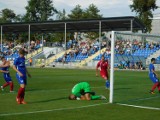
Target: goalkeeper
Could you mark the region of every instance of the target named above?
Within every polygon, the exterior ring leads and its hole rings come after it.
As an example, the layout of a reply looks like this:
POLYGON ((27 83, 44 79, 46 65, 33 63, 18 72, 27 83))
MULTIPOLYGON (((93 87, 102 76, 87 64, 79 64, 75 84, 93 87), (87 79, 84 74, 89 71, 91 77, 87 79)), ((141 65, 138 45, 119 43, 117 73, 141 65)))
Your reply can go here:
POLYGON ((85 82, 81 82, 77 84, 73 87, 71 92, 73 93, 70 95, 69 96, 69 100, 92 100, 103 99, 107 99, 105 97, 101 95, 102 96, 95 95, 95 92, 91 92, 90 86, 89 83, 85 82))

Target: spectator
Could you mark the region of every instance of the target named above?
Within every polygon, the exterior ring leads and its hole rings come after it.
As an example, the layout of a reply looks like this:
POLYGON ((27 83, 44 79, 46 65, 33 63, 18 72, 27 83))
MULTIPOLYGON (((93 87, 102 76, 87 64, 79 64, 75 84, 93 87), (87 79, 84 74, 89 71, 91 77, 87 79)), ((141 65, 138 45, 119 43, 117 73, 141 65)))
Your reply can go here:
POLYGON ((29 61, 30 66, 32 66, 32 58, 30 58, 29 61))

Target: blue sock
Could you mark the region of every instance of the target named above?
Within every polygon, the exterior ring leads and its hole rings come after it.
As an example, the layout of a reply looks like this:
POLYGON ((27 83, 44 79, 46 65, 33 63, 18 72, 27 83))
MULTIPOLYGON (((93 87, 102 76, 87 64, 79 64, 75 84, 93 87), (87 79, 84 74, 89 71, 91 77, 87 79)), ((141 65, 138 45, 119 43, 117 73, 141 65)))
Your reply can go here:
POLYGON ((109 88, 110 87, 110 83, 109 80, 107 80, 105 86, 106 84, 106 88, 109 88))

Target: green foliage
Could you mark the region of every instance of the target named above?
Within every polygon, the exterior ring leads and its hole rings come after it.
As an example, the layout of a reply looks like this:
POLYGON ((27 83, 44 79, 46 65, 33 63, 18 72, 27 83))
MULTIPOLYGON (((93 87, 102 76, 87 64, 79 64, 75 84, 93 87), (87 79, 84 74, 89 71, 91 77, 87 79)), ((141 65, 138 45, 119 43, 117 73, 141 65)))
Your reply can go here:
POLYGON ((70 14, 68 14, 68 18, 71 19, 76 20, 83 19, 87 19, 100 18, 103 16, 99 14, 100 10, 95 6, 97 5, 91 4, 90 4, 88 8, 84 9, 82 9, 80 5, 76 5, 76 6, 73 10, 72 9, 70 14))
POLYGON ((87 36, 86 37, 91 39, 92 40, 99 37, 99 33, 95 32, 87 32, 87 36))
POLYGON ((69 19, 76 20, 82 19, 83 17, 83 10, 80 5, 76 5, 76 7, 72 10, 71 11, 70 15, 69 13, 68 15, 69 19))
MULTIPOLYGON (((59 20, 65 20, 70 19, 74 20, 85 19, 100 18, 103 16, 99 14, 100 10, 93 4, 89 5, 88 8, 84 9, 82 9, 80 5, 76 5, 74 9, 70 11, 72 12, 71 13, 67 15, 65 9, 64 9, 61 11, 57 11, 55 7, 53 5, 52 0, 29 0, 28 3, 29 4, 25 7, 26 11, 26 14, 24 15, 16 15, 14 12, 14 11, 7 9, 2 10, 2 17, 0 17, 0 22, 22 22, 41 21, 46 21, 53 20, 51 17, 55 14, 57 14, 56 19, 59 20)), ((54 42, 58 41, 60 42, 64 41, 64 33, 45 33, 43 38, 47 40, 47 42, 54 42)), ((28 33, 21 33, 16 36, 16 41, 20 41, 23 42, 28 40, 28 33)), ((36 33, 31 33, 31 40, 39 40, 42 38, 42 34, 36 33)), ((98 33, 93 32, 91 32, 87 34, 90 39, 94 39, 98 37, 98 33)), ((10 41, 14 39, 13 35, 4 35, 4 37, 3 38, 10 41)), ((67 33, 67 41, 71 39, 74 39, 73 34, 69 33, 67 33)))
POLYGON ((62 10, 64 11, 58 11, 56 18, 58 20, 65 20, 69 18, 67 17, 65 9, 62 10))
POLYGON ((23 43, 27 41, 28 41, 28 33, 18 33, 20 34, 16 33, 12 33, 11 35, 11 33, 7 34, 7 33, 3 35, 3 39, 6 41, 12 41, 13 42, 14 41, 16 43, 23 43))
POLYGON ((56 12, 57 14, 57 10, 53 7, 52 0, 29 0, 28 2, 28 6, 24 7, 26 8, 27 12, 25 16, 25 21, 46 21, 50 19, 50 17, 52 17, 56 12))
POLYGON ((25 22, 24 15, 19 14, 17 15, 16 16, 14 19, 15 22, 25 22))
POLYGON ((135 12, 136 12, 136 15, 137 13, 139 19, 143 22, 146 27, 147 31, 150 32, 151 30, 151 26, 153 15, 153 13, 152 12, 156 9, 158 8, 156 4, 156 0, 133 0, 133 4, 131 5, 130 6, 131 10, 135 12))
POLYGON ((0 19, 0 23, 5 23, 18 22, 24 22, 24 16, 19 14, 17 16, 15 12, 14 14, 14 11, 10 9, 7 8, 0 11, 1 14, 0 19))
POLYGON ((84 9, 83 18, 93 19, 94 18, 102 18, 102 15, 99 14, 100 10, 93 4, 89 5, 89 6, 85 11, 84 9))
MULTIPOLYGON (((102 18, 102 15, 99 14, 100 10, 95 6, 97 5, 91 4, 87 7, 89 8, 83 9, 82 9, 80 5, 76 5, 76 7, 72 10, 71 11, 70 15, 69 13, 68 15, 68 19, 76 20, 83 19, 91 19, 102 18)), ((91 39, 94 39, 98 37, 98 33, 94 32, 88 32, 87 34, 89 35, 87 37, 91 39)))
POLYGON ((5 8, 7 9, 3 9, 1 12, 0 23, 8 23, 14 21, 14 20, 16 16, 16 15, 13 10, 9 9, 5 8))

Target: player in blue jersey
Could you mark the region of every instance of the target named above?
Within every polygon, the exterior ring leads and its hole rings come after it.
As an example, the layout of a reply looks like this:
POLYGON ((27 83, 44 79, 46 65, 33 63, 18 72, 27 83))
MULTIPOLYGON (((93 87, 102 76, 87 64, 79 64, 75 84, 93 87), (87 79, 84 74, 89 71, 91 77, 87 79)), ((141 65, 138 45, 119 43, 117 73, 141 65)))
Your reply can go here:
POLYGON ((157 87, 160 93, 160 83, 158 77, 157 79, 158 76, 156 72, 155 71, 155 67, 154 66, 155 62, 155 58, 153 58, 152 57, 151 62, 149 66, 149 76, 150 80, 155 84, 152 86, 152 89, 150 91, 151 94, 154 94, 154 91, 156 88, 157 87))
POLYGON ((25 93, 25 89, 27 82, 27 74, 29 78, 30 76, 31 78, 31 76, 28 71, 25 65, 25 59, 24 54, 25 56, 25 51, 22 49, 20 49, 19 52, 19 57, 14 60, 14 63, 13 68, 16 72, 16 77, 18 81, 19 85, 20 83, 20 89, 19 87, 18 93, 16 99, 17 103, 20 104, 26 104, 26 102, 24 100, 25 93))
POLYGON ((14 87, 12 79, 9 72, 10 62, 8 61, 3 57, 1 57, 2 63, 0 66, 1 70, 2 70, 4 79, 6 81, 5 85, 4 83, 2 87, 1 85, 2 92, 4 89, 4 88, 10 85, 10 92, 13 92, 13 87, 14 87))

